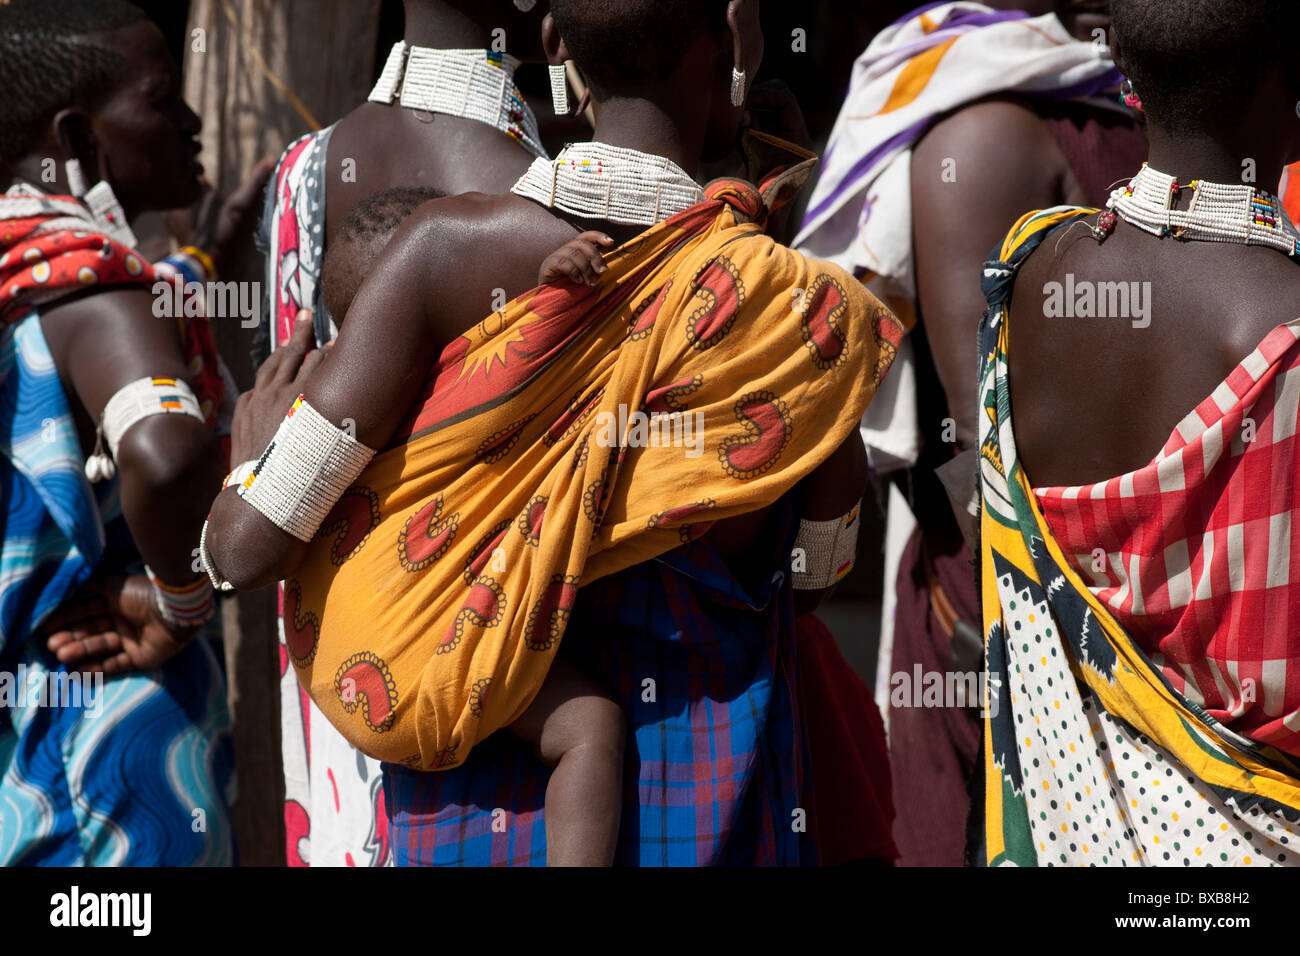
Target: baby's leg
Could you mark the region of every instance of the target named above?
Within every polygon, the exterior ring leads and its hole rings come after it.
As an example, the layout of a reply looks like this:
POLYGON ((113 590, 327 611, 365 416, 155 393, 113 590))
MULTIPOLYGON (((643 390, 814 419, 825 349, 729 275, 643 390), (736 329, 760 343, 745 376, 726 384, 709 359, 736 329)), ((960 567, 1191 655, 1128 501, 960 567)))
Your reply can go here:
POLYGON ((509 727, 515 735, 532 744, 540 760, 552 769, 545 800, 548 866, 612 866, 620 824, 624 754, 625 720, 621 707, 566 660, 557 656, 537 697, 521 717, 509 727))

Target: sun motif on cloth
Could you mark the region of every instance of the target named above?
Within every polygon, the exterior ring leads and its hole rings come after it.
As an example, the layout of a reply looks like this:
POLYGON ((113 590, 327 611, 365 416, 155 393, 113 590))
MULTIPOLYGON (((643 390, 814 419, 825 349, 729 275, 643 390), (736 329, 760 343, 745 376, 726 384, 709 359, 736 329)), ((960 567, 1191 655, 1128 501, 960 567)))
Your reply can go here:
MULTIPOLYGON (((526 329, 521 327, 510 327, 489 338, 485 347, 467 356, 463 362, 459 378, 463 380, 470 379, 481 372, 482 378, 489 379, 495 366, 505 368, 508 364, 512 346, 516 346, 527 343, 526 329)), ((490 319, 483 323, 484 327, 498 318, 495 315, 490 319)))
POLYGON ((302 610, 319 615, 320 631, 313 662, 297 672, 320 710, 352 744, 373 757, 427 770, 460 765, 478 740, 518 718, 544 681, 582 585, 670 551, 706 532, 713 522, 768 508, 827 458, 854 430, 903 331, 888 311, 845 272, 782 247, 761 232, 765 198, 750 184, 725 179, 709 187, 704 201, 645 232, 605 257, 608 269, 596 287, 561 282, 529 291, 456 338, 436 362, 390 446, 375 457, 356 483, 378 495, 380 522, 340 565, 330 557, 357 537, 312 542, 300 572, 302 610), (382 669, 392 694, 383 699, 372 676, 365 703, 340 698, 339 673, 360 663, 382 669), (646 435, 652 415, 684 416, 692 427, 646 435), (811 316, 794 308, 793 289, 814 289, 811 316))

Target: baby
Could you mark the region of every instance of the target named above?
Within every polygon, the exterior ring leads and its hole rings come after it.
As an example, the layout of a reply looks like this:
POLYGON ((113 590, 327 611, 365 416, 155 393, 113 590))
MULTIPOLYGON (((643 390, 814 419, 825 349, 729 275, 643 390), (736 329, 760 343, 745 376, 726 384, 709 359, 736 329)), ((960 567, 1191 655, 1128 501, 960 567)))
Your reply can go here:
MULTIPOLYGON (((529 708, 507 729, 531 746, 539 759, 552 770, 545 795, 547 861, 550 866, 612 866, 620 825, 623 789, 625 716, 617 703, 567 659, 562 649, 552 663, 545 681, 529 708)), ((421 203, 442 195, 429 189, 399 188, 378 194, 359 204, 343 222, 325 257, 322 292, 325 306, 338 324, 342 323, 367 274, 399 226, 421 203)), ((546 259, 539 274, 538 285, 563 279, 593 285, 606 268, 597 247, 613 247, 613 240, 601 233, 586 232, 572 240, 546 259)))

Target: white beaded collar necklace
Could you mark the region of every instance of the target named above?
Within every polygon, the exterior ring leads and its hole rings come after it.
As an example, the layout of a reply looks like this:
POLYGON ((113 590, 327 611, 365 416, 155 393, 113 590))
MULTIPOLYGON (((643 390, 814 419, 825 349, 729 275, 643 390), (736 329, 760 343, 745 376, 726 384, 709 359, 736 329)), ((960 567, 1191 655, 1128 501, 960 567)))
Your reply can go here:
POLYGON ((1174 178, 1145 164, 1129 184, 1112 192, 1105 211, 1100 215, 1093 234, 1101 241, 1114 230, 1117 215, 1133 226, 1160 237, 1170 236, 1185 241, 1208 241, 1270 246, 1294 257, 1300 257, 1300 233, 1290 220, 1277 197, 1264 190, 1242 184, 1223 184, 1196 180, 1181 188, 1174 178), (1195 194, 1188 210, 1174 209, 1172 205, 1182 188, 1191 188, 1195 194))
POLYGON ((635 150, 592 142, 568 145, 554 161, 537 159, 511 190, 515 194, 532 199, 546 206, 584 217, 623 224, 651 226, 699 203, 702 197, 702 189, 690 175, 666 158, 635 150))
POLYGON ((407 45, 404 41, 394 45, 378 82, 369 96, 369 102, 388 104, 398 101, 402 107, 472 119, 496 127, 537 157, 546 157, 547 153, 541 143, 536 118, 512 80, 520 61, 509 55, 488 50, 447 50, 407 45))

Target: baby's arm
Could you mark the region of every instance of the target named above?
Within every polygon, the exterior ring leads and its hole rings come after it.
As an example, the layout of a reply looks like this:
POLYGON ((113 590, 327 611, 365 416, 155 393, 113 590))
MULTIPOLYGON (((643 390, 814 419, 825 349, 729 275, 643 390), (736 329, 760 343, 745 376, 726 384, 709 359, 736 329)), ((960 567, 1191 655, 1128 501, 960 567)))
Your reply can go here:
POLYGON ((595 285, 600 275, 608 269, 597 246, 608 249, 614 246, 614 239, 600 232, 590 231, 580 234, 550 255, 543 263, 539 274, 538 285, 543 285, 565 278, 577 284, 595 285))

